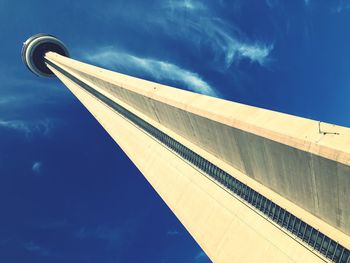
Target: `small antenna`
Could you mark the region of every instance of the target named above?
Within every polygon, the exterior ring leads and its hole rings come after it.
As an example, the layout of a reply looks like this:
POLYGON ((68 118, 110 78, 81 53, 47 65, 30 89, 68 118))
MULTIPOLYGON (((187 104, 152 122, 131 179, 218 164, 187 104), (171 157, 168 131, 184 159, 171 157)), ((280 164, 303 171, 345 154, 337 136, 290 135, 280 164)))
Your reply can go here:
POLYGON ((332 132, 322 131, 321 128, 321 121, 318 122, 319 133, 324 135, 329 134, 339 135, 340 134, 336 132, 332 132))

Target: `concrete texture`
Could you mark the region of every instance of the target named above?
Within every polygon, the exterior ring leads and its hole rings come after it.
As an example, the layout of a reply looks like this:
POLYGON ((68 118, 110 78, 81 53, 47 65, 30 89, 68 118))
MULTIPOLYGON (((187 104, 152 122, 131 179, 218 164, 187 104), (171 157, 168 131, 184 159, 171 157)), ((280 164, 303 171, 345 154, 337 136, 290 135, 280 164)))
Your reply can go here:
POLYGON ((173 88, 123 75, 79 62, 51 53, 46 56, 51 61, 65 67, 84 79, 93 83, 165 127, 184 137, 206 151, 316 216, 338 229, 349 235, 350 231, 350 190, 350 129, 343 127, 322 123, 322 130, 340 134, 320 134, 318 128, 318 122, 302 118, 227 101, 173 88))
MULTIPOLYGON (((203 174, 156 141, 134 125, 98 100, 56 70, 51 68, 54 72, 95 117, 135 164, 207 254, 213 262, 231 263, 236 262, 324 262, 324 260, 253 210, 234 197, 203 174)), ((115 97, 114 101, 141 117, 142 114, 115 97)), ((101 92, 104 91, 96 86, 95 88, 101 92)))

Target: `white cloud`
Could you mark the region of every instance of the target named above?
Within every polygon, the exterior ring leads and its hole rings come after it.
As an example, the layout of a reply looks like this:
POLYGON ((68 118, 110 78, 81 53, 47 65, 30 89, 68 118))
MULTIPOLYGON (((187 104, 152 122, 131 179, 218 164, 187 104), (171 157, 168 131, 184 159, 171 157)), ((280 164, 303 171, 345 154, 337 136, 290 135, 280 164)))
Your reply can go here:
POLYGON ((333 7, 332 10, 333 13, 340 13, 346 11, 348 11, 350 8, 350 3, 345 1, 339 1, 336 6, 333 7))
POLYGON ((272 45, 268 46, 256 45, 255 46, 251 45, 247 45, 241 44, 238 49, 238 52, 241 56, 246 57, 255 62, 257 62, 261 65, 263 65, 265 63, 268 56, 272 49, 272 45))
POLYGON ((210 39, 211 47, 218 57, 224 56, 225 60, 226 67, 231 66, 234 62, 239 60, 242 58, 246 58, 261 65, 264 65, 269 55, 273 48, 272 44, 269 45, 257 43, 252 44, 239 40, 229 33, 228 27, 225 23, 220 20, 216 20, 208 19, 205 27, 199 26, 198 30, 199 30, 210 39))
POLYGON ((19 120, 12 120, 8 121, 0 120, 0 127, 2 127, 12 129, 19 131, 25 132, 25 133, 29 132, 29 128, 27 124, 23 121, 19 120))
MULTIPOLYGON (((202 58, 201 62, 206 63, 213 68, 219 71, 228 69, 232 64, 242 59, 246 59, 261 66, 266 66, 274 46, 274 44, 261 39, 254 39, 254 36, 249 36, 240 30, 233 22, 222 19, 221 8, 226 8, 222 1, 211 1, 189 0, 164 0, 158 2, 157 8, 147 12, 142 8, 129 8, 130 12, 119 13, 114 11, 121 9, 116 7, 112 8, 106 12, 111 12, 108 19, 119 19, 124 18, 128 22, 136 17, 137 22, 142 21, 142 24, 138 24, 138 30, 146 30, 147 34, 154 32, 161 39, 164 34, 192 49, 194 54, 197 51, 202 58), (248 52, 245 50, 254 50, 254 52, 248 52), (213 56, 207 53, 214 53, 213 56)), ((245 1, 235 1, 231 11, 239 11, 245 1)), ((278 3, 278 0, 265 0, 267 5, 272 7, 278 3)))
POLYGON ((45 119, 36 121, 12 120, 1 120, 0 118, 0 128, 3 128, 15 130, 19 132, 21 132, 28 138, 29 138, 35 134, 40 134, 46 136, 48 136, 52 128, 53 124, 53 120, 49 119, 45 119))
POLYGON ((8 96, 6 97, 1 97, 0 100, 0 105, 6 105, 12 103, 17 102, 17 98, 14 96, 8 96))
POLYGON ((34 164, 32 166, 32 170, 34 174, 39 175, 41 172, 43 164, 42 162, 34 162, 34 164))
POLYGON ((168 8, 168 15, 167 19, 157 20, 155 18, 155 22, 163 27, 165 33, 177 38, 179 37, 196 46, 199 51, 202 46, 209 47, 215 54, 215 59, 222 61, 225 68, 229 67, 236 61, 238 61, 243 58, 249 59, 252 63, 257 63, 262 66, 265 66, 269 56, 274 47, 273 44, 268 44, 257 41, 248 40, 240 30, 233 25, 228 23, 220 18, 215 16, 209 8, 202 8, 193 15, 188 15, 185 20, 184 17, 178 13, 183 11, 183 8, 178 7, 176 13, 173 8, 179 5, 168 5, 170 4, 164 6, 166 11, 168 8))
POLYGON ((183 9, 189 11, 196 11, 205 9, 205 7, 201 2, 190 0, 170 0, 166 2, 165 1, 165 6, 167 6, 169 8, 174 10, 179 9, 183 9))
POLYGON ((29 242, 25 244, 25 249, 29 251, 40 251, 41 249, 41 247, 36 244, 32 242, 29 242))
POLYGON ((91 54, 86 54, 85 58, 90 61, 100 64, 104 66, 118 70, 124 68, 130 71, 148 75, 158 81, 172 81, 178 83, 191 90, 200 93, 213 96, 218 96, 217 92, 196 73, 189 71, 169 62, 148 58, 140 57, 117 51, 111 48, 105 48, 91 54))
MULTIPOLYGON (((224 61, 227 68, 231 66, 234 62, 239 60, 243 58, 246 58, 253 62, 264 65, 269 55, 273 48, 272 44, 269 45, 257 43, 252 44, 238 39, 238 37, 234 37, 230 32, 229 26, 226 23, 219 19, 207 19, 196 25, 193 25, 194 29, 201 34, 205 38, 209 40, 209 44, 211 48, 216 54, 218 58, 224 57, 224 61)), ((239 34, 237 29, 230 29, 238 32, 235 34, 239 34)))
POLYGON ((38 254, 42 256, 49 256, 50 254, 50 252, 46 249, 37 244, 32 241, 31 241, 24 244, 24 249, 32 253, 34 253, 38 254))

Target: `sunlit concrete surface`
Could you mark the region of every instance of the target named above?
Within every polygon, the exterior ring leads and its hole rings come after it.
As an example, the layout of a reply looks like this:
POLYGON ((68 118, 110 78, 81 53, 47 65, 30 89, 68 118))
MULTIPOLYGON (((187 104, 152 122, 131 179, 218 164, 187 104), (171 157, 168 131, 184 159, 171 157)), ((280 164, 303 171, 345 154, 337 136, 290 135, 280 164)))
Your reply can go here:
MULTIPOLYGON (((56 70, 51 68, 56 74, 95 117, 141 171, 146 178, 207 254, 213 262, 256 262, 260 261, 277 262, 325 262, 322 258, 311 251, 253 210, 234 197, 203 174, 181 159, 168 149, 164 147, 147 134, 98 100, 56 70)), ((116 102, 126 106, 123 102, 116 98, 116 102)))

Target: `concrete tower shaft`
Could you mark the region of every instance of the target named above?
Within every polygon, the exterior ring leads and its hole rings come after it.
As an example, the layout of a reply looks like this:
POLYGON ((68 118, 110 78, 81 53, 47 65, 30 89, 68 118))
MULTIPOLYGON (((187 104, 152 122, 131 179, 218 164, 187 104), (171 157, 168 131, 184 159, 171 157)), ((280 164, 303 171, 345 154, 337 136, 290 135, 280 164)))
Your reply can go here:
POLYGON ((350 129, 343 127, 322 123, 322 129, 329 133, 319 133, 319 122, 197 94, 128 76, 76 61, 47 48, 43 58, 46 67, 62 81, 96 118, 134 163, 211 259, 215 262, 256 262, 260 260, 272 262, 322 262, 328 260, 336 262, 350 262, 350 206, 350 129))

